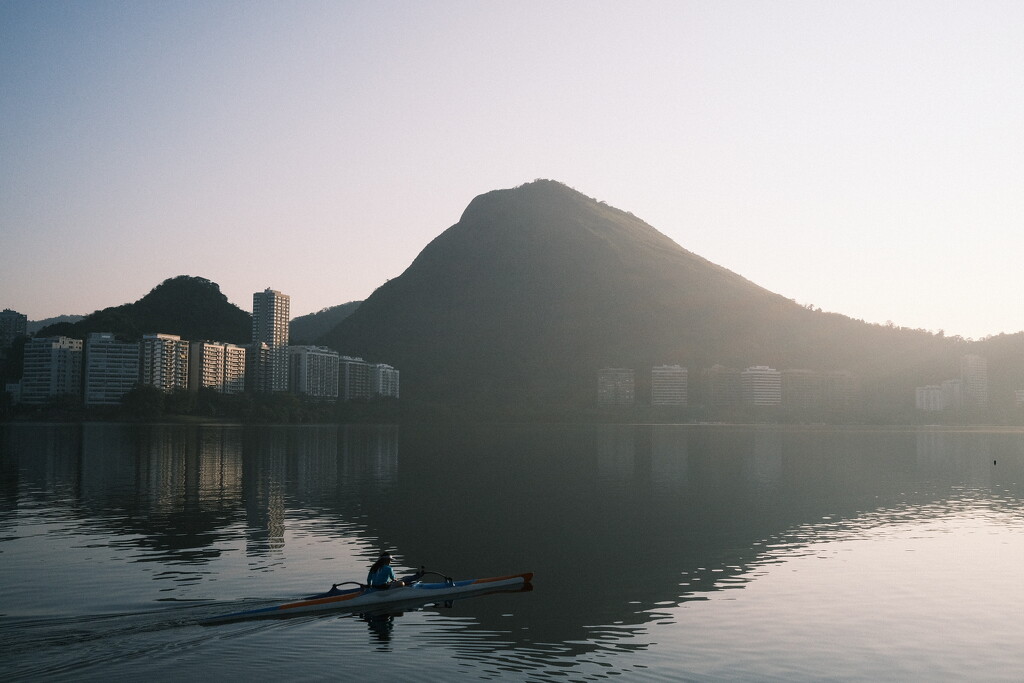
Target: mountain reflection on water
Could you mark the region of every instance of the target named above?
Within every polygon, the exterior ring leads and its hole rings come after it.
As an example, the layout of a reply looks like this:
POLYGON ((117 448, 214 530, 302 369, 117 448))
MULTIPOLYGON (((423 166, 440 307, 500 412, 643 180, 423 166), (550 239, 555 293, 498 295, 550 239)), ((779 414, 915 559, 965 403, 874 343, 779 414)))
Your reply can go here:
MULTIPOLYGON (((80 425, 6 425, 1 431, 0 531, 10 530, 19 507, 43 501, 81 529, 108 537, 112 546, 133 549, 132 560, 174 566, 174 583, 161 589, 180 599, 213 598, 207 578, 229 540, 244 532, 244 550, 253 570, 276 571, 275 559, 288 549, 290 524, 327 542, 348 538, 368 558, 376 548, 393 548, 407 567, 425 566, 463 578, 526 571, 536 572, 534 593, 515 603, 515 619, 530 628, 506 633, 511 646, 544 643, 581 651, 630 637, 643 625, 668 619, 668 608, 750 584, 763 566, 820 539, 855 537, 863 530, 973 504, 1003 508, 1019 521, 1024 440, 1019 433, 701 426, 602 425, 598 426, 214 426, 84 424, 80 425)), ((475 617, 482 632, 507 630, 507 616, 483 611, 475 617)), ((324 587, 342 577, 325 576, 324 587)))

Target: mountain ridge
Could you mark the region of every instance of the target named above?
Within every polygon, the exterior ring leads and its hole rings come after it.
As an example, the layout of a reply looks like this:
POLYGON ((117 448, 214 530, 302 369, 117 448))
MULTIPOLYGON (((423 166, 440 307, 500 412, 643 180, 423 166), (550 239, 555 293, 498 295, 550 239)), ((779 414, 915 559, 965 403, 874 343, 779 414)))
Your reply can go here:
POLYGON ((605 366, 648 367, 668 362, 699 368, 719 363, 742 366, 761 364, 790 367, 835 370, 866 364, 846 337, 852 328, 875 338, 892 333, 842 316, 811 311, 689 251, 631 213, 603 204, 555 181, 542 180, 506 190, 492 190, 473 199, 457 222, 429 243, 403 273, 382 286, 324 339, 332 345, 390 361, 403 369, 403 393, 474 402, 494 400, 507 406, 528 400, 559 404, 592 401, 597 368, 605 366), (830 346, 829 353, 814 352, 812 341, 830 346))

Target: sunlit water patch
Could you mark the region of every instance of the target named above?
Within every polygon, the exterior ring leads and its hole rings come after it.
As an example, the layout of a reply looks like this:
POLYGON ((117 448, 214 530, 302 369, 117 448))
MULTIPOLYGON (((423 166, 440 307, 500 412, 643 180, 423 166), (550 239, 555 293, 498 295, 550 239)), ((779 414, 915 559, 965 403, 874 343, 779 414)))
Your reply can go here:
POLYGON ((945 505, 883 510, 842 524, 796 528, 783 542, 769 543, 762 559, 748 567, 741 591, 713 592, 706 601, 684 602, 648 634, 652 643, 646 658, 694 679, 751 680, 1017 680, 1024 667, 1024 619, 1024 595, 1016 568, 1024 564, 1024 528, 1017 513, 1008 513, 978 501, 964 500, 945 505))

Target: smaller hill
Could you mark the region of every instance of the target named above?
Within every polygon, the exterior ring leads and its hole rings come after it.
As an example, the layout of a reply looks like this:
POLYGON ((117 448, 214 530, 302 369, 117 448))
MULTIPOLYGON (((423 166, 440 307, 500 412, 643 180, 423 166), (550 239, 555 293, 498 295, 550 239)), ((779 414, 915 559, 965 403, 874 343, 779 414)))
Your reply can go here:
POLYGON ((99 310, 76 322, 50 325, 39 330, 35 336, 48 336, 63 335, 84 340, 91 332, 109 332, 128 340, 140 339, 144 334, 157 332, 178 335, 187 340, 212 340, 240 344, 248 343, 251 338, 251 315, 229 302, 216 283, 204 278, 182 275, 164 281, 136 302, 99 310))
POLYGON ((41 329, 54 325, 62 323, 74 323, 82 320, 85 316, 77 315, 62 315, 35 321, 27 321, 26 330, 29 335, 33 335, 41 329))
POLYGON ((314 313, 294 318, 290 321, 289 339, 291 344, 298 345, 310 345, 320 343, 320 339, 351 314, 360 307, 361 301, 354 301, 326 308, 314 313))

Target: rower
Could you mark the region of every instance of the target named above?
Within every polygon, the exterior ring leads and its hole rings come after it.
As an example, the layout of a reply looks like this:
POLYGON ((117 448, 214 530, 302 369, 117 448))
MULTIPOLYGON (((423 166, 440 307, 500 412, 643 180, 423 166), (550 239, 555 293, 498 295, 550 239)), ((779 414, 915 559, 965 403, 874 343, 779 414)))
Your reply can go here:
POLYGON ((391 566, 392 556, 387 552, 383 552, 369 570, 367 578, 367 583, 371 588, 382 589, 404 586, 405 582, 397 579, 391 566))

